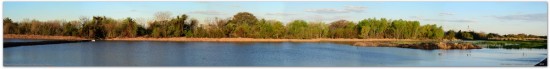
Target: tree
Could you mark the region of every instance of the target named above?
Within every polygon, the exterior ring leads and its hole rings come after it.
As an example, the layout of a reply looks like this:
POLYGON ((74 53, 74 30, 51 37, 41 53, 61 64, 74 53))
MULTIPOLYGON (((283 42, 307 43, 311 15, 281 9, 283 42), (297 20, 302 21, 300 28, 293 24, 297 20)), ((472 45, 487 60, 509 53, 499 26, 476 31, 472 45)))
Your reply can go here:
POLYGON ((4 18, 3 23, 4 21, 3 26, 4 32, 2 33, 7 34, 16 34, 20 32, 18 30, 20 29, 17 28, 18 24, 13 22, 10 18, 4 18))
POLYGON ((310 36, 314 36, 311 38, 324 38, 329 34, 328 31, 329 33, 328 25, 324 23, 320 22, 310 22, 307 30, 308 30, 310 36))
POLYGON ((487 39, 487 34, 486 34, 482 32, 470 32, 468 33, 472 34, 473 38, 476 40, 487 40, 488 38, 487 39))
POLYGON ((92 21, 90 22, 85 23, 82 27, 83 28, 79 30, 81 35, 87 38, 100 39, 104 39, 106 36, 106 34, 103 23, 104 25, 106 18, 104 17, 98 16, 94 16, 92 21))
POLYGON ((188 16, 185 14, 181 14, 183 15, 177 16, 174 20, 173 18, 170 22, 174 25, 168 25, 170 32, 174 32, 171 35, 174 37, 186 36, 185 34, 186 32, 191 30, 191 27, 188 27, 191 25, 187 24, 186 20, 187 22, 188 16))
POLYGON ((82 25, 88 22, 89 22, 89 18, 85 16, 81 16, 79 17, 80 23, 80 24, 77 25, 82 25))
POLYGON ((231 34, 232 37, 247 37, 247 34, 251 33, 250 32, 250 26, 247 24, 241 24, 243 25, 238 25, 235 29, 231 34))
POLYGON ((151 32, 149 31, 144 27, 141 25, 137 25, 137 36, 145 36, 149 34, 151 32))
MULTIPOLYGON (((193 37, 194 35, 193 33, 195 32, 198 25, 198 21, 195 19, 188 20, 188 16, 185 14, 178 16, 177 17, 169 20, 168 19, 164 20, 160 20, 154 21, 148 25, 150 26, 150 27, 146 29, 150 32, 150 36, 159 38, 160 37, 184 37, 182 36, 189 37, 193 37)), ((201 30, 200 32, 202 32, 201 30)))
POLYGON ((121 24, 119 22, 113 19, 109 18, 103 17, 104 19, 100 21, 101 25, 99 25, 103 27, 103 29, 99 29, 105 32, 105 34, 104 32, 105 38, 112 38, 119 37, 119 36, 121 33, 123 29, 123 27, 122 29, 119 25, 121 24))
POLYGON ((41 24, 38 20, 33 20, 32 19, 31 23, 30 27, 31 25, 29 32, 30 34, 39 35, 41 30, 42 29, 40 29, 42 25, 41 24))
POLYGON ((257 23, 258 21, 256 17, 252 14, 248 12, 240 12, 238 13, 232 17, 234 18, 230 21, 230 23, 239 24, 237 25, 244 24, 253 25, 257 23))
POLYGON ((293 21, 287 25, 288 27, 288 38, 300 38, 302 39, 309 38, 309 35, 308 37, 306 31, 308 27, 308 26, 307 22, 303 20, 295 20, 293 21))
POLYGON ((387 18, 382 18, 378 21, 374 22, 373 26, 372 24, 371 26, 371 30, 372 30, 370 34, 368 34, 372 37, 379 38, 385 38, 385 34, 386 35, 390 36, 388 35, 390 34, 386 34, 387 29, 391 26, 388 25, 392 22, 391 21, 386 19, 387 18))
POLYGON ((247 12, 240 12, 233 16, 233 17, 226 26, 227 29, 232 32, 229 32, 231 37, 246 37, 244 36, 247 32, 248 34, 248 27, 251 26, 255 26, 258 21, 256 17, 252 14, 247 12))
POLYGON ((171 12, 167 11, 160 11, 162 12, 157 12, 154 14, 156 21, 161 21, 168 20, 171 16, 172 15, 171 12))
POLYGON ((77 21, 72 21, 74 22, 64 23, 63 26, 63 35, 70 36, 77 36, 78 34, 78 28, 79 30, 78 25, 81 23, 77 21))
POLYGON ((159 38, 162 37, 166 37, 165 34, 166 34, 165 32, 167 31, 165 27, 168 25, 165 25, 167 21, 155 21, 151 23, 150 24, 148 30, 149 30, 152 32, 150 33, 151 37, 159 38))
POLYGON ((103 16, 94 16, 90 21, 87 17, 82 17, 78 20, 67 22, 59 20, 49 21, 42 21, 26 19, 20 22, 15 22, 8 18, 5 18, 3 23, 4 34, 23 34, 46 35, 57 35, 76 36, 88 38, 99 39, 122 37, 154 37, 158 38, 163 37, 201 37, 212 38, 235 37, 260 38, 294 38, 299 39, 322 38, 360 38, 364 39, 371 38, 386 38, 409 39, 452 39, 475 40, 485 40, 491 38, 544 38, 547 36, 539 36, 528 34, 513 34, 501 35, 494 33, 485 34, 484 32, 464 31, 459 30, 458 32, 451 30, 445 32, 441 26, 433 24, 420 25, 420 21, 398 20, 391 20, 383 18, 379 19, 373 18, 364 19, 356 23, 344 20, 339 20, 326 24, 322 22, 308 22, 304 20, 295 20, 285 25, 281 22, 276 20, 267 20, 263 19, 259 20, 252 14, 247 12, 239 12, 231 18, 223 19, 216 19, 205 24, 199 24, 198 20, 194 19, 190 19, 190 17, 184 14, 171 18, 169 12, 157 12, 155 15, 156 20, 149 22, 149 26, 147 27, 137 24, 135 20, 129 17, 122 20, 117 20, 103 16))
POLYGON ((138 33, 137 34, 138 28, 138 27, 135 21, 136 20, 132 20, 134 19, 128 17, 127 19, 126 17, 125 21, 124 19, 121 26, 123 30, 121 36, 126 37, 136 37, 138 33))
POLYGON ((461 35, 461 39, 469 40, 473 40, 474 39, 472 35, 470 33, 466 32, 460 32, 461 35))
POLYGON ((441 26, 437 27, 437 25, 433 24, 435 25, 431 25, 438 28, 433 29, 434 34, 435 32, 435 37, 431 38, 434 39, 442 39, 444 36, 444 32, 441 26))
MULTIPOLYGON (((419 32, 418 30, 420 26, 420 22, 418 21, 412 21, 412 24, 408 24, 410 28, 408 30, 410 35, 409 36, 409 37, 414 39, 418 38, 419 32)), ((443 36, 444 35, 440 35, 444 33, 443 29, 440 27, 437 29, 436 30, 438 33, 439 31, 438 38, 442 38, 443 36)))
POLYGON ((224 37, 228 37, 230 31, 227 29, 226 28, 226 24, 228 24, 229 19, 223 19, 215 18, 212 22, 211 20, 211 24, 207 26, 207 31, 208 29, 209 33, 205 35, 208 35, 212 37, 216 37, 219 38, 224 37))
POLYGON ((391 25, 389 30, 391 30, 391 34, 392 32, 394 38, 398 38, 400 39, 405 38, 406 33, 404 33, 406 28, 405 29, 406 25, 405 27, 405 21, 400 19, 401 20, 398 20, 391 22, 391 25))
POLYGON ((282 23, 282 22, 274 20, 270 20, 272 21, 268 21, 268 22, 273 28, 272 27, 273 31, 272 38, 283 38, 281 37, 285 36, 286 31, 285 27, 282 23))
POLYGON ((356 34, 355 28, 355 24, 352 22, 344 20, 337 20, 339 21, 335 21, 330 24, 329 28, 329 32, 331 32, 330 36, 332 37, 330 38, 355 38, 357 33, 356 34))
POLYGON ((437 39, 443 39, 441 38, 445 37, 445 33, 440 25, 439 28, 437 25, 433 24, 434 25, 430 24, 425 25, 421 26, 420 25, 418 33, 421 34, 417 36, 422 38, 437 39))
POLYGON ((455 36, 456 36, 456 32, 454 30, 450 30, 445 33, 445 37, 443 38, 448 39, 456 39, 455 36))
POLYGON ((372 19, 366 20, 368 19, 366 19, 359 21, 359 22, 357 26, 357 29, 359 34, 358 37, 361 38, 369 38, 369 32, 371 31, 371 27, 372 23, 369 23, 369 21, 372 22, 372 19))
POLYGON ((501 35, 494 33, 489 33, 487 36, 487 38, 496 38, 503 37, 501 35))

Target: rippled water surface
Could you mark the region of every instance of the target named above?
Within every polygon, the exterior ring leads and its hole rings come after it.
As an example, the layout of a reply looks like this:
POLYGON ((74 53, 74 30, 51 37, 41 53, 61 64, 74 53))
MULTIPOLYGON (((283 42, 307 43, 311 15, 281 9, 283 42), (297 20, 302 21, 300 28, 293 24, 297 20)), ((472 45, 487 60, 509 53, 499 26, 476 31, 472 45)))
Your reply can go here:
MULTIPOLYGON (((532 66, 544 59, 547 55, 547 49, 484 49, 462 50, 427 50, 387 47, 357 47, 344 44, 328 43, 303 43, 281 42, 270 43, 266 42, 252 42, 247 43, 231 42, 164 42, 142 41, 98 41, 94 42, 87 42, 25 46, 8 48, 4 48, 4 58, 4 66, 380 66, 384 67, 389 66, 532 66)), ((4 39, 5 43, 13 40, 8 39, 4 39)))

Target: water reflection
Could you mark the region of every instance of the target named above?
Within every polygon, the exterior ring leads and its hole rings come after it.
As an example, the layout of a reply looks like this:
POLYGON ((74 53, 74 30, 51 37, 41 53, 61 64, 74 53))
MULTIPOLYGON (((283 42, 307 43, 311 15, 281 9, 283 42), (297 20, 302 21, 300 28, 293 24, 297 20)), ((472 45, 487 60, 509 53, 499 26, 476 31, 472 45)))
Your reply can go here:
POLYGON ((361 47, 349 46, 345 44, 325 43, 313 43, 269 42, 248 43, 212 42, 161 42, 139 41, 99 41, 95 42, 87 42, 59 44, 43 45, 19 47, 7 48, 4 49, 4 65, 7 66, 70 66, 532 66, 547 57, 546 49, 516 49, 512 50, 506 49, 484 49, 462 50, 424 50, 403 48, 385 47, 361 47))

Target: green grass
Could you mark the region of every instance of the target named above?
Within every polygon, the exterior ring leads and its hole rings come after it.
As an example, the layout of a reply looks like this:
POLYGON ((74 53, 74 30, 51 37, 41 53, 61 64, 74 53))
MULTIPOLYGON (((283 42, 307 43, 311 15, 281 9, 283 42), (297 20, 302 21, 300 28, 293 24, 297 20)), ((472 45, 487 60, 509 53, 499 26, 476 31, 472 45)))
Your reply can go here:
POLYGON ((483 41, 475 42, 474 44, 482 46, 488 48, 496 48, 513 49, 519 49, 528 48, 543 49, 547 49, 547 41, 545 40, 539 40, 535 41, 483 41))

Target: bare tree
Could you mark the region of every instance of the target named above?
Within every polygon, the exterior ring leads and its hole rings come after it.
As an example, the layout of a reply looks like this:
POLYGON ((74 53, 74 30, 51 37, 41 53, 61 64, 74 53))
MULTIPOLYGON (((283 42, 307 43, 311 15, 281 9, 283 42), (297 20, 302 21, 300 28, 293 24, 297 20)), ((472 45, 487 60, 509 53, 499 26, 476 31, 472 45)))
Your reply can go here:
POLYGON ((80 16, 80 18, 79 18, 81 22, 80 23, 79 25, 81 25, 89 21, 89 18, 85 16, 80 16))
POLYGON ((172 15, 171 12, 167 11, 159 11, 161 12, 157 12, 154 14, 155 16, 156 21, 168 20, 171 16, 172 15))

